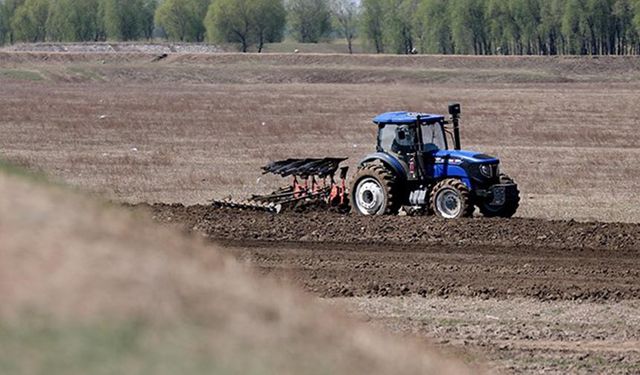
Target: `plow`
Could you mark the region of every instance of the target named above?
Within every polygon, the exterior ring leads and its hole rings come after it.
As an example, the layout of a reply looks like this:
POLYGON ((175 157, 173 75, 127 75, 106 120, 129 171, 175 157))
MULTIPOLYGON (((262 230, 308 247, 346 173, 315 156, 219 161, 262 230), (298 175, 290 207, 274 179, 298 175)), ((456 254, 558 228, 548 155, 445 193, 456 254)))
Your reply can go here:
POLYGON ((233 208, 265 211, 279 214, 283 210, 301 210, 309 208, 317 208, 330 209, 340 212, 346 212, 350 209, 347 195, 346 178, 349 167, 339 167, 347 158, 303 158, 301 159, 289 159, 272 162, 261 168, 264 174, 274 174, 290 180, 288 185, 266 195, 254 195, 247 199, 240 201, 235 201, 231 199, 213 201, 212 205, 216 207, 233 208))
POLYGON ((290 180, 288 185, 266 195, 254 195, 242 201, 235 201, 231 199, 211 202, 216 207, 258 210, 279 213, 285 210, 303 210, 309 208, 328 209, 343 213, 350 212, 361 215, 395 215, 403 212, 413 215, 435 215, 447 219, 456 219, 473 216, 477 208, 482 216, 509 218, 515 214, 519 206, 520 198, 518 187, 512 178, 501 172, 499 159, 479 152, 462 150, 460 136, 460 104, 449 104, 449 119, 442 115, 414 112, 389 112, 381 114, 373 119, 378 131, 375 152, 365 156, 360 162, 354 175, 347 181, 348 167, 340 167, 347 158, 311 158, 289 159, 272 162, 262 168, 263 174, 274 174, 290 180))

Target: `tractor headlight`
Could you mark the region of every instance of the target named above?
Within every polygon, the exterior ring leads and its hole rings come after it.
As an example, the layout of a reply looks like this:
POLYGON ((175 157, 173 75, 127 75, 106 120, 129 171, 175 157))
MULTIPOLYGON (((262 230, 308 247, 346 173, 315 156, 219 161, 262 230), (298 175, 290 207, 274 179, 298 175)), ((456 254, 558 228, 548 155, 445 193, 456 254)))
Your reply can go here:
POLYGON ((479 168, 481 174, 485 177, 490 178, 494 177, 492 165, 486 164, 481 164, 479 168))

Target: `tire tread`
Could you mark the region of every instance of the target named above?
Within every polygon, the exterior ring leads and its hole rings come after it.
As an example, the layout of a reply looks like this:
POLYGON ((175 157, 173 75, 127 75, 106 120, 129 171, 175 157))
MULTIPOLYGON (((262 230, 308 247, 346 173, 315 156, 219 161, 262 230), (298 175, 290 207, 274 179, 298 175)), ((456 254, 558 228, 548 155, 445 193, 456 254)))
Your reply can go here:
POLYGON ((445 179, 439 182, 432 188, 429 200, 429 207, 431 211, 438 215, 435 199, 438 191, 446 187, 456 189, 460 194, 462 200, 463 206, 461 213, 458 218, 465 217, 472 217, 475 209, 472 199, 471 193, 469 189, 461 180, 449 178, 451 179, 445 179))
POLYGON ((386 201, 386 205, 384 210, 380 215, 397 215, 401 207, 400 188, 397 178, 394 173, 390 170, 381 162, 375 162, 373 163, 369 163, 359 167, 356 173, 352 178, 350 185, 350 191, 349 196, 353 213, 359 213, 354 201, 353 193, 355 195, 356 185, 363 177, 375 177, 380 183, 385 191, 386 201))

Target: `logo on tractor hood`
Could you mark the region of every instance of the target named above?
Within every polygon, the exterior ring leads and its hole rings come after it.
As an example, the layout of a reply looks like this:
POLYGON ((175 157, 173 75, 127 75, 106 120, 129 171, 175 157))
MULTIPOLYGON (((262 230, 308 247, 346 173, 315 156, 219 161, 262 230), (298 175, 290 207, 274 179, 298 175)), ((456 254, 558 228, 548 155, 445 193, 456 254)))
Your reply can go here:
POLYGON ((435 163, 438 164, 447 164, 458 165, 462 164, 463 161, 460 159, 456 158, 440 157, 436 157, 435 159, 435 163))
POLYGON ((434 153, 435 163, 440 164, 444 164, 446 163, 456 165, 462 164, 463 162, 474 163, 499 163, 499 159, 495 158, 495 157, 483 154, 477 152, 461 150, 439 150, 434 153))

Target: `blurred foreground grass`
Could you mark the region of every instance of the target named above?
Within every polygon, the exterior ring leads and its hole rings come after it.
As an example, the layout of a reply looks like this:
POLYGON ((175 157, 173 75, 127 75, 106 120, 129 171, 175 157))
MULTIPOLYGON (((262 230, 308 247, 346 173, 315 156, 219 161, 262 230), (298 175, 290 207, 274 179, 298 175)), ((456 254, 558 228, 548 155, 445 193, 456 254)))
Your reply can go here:
POLYGON ((94 323, 63 322, 50 317, 32 315, 10 323, 6 321, 0 323, 0 374, 34 374, 65 375, 100 374, 168 374, 270 374, 267 369, 251 363, 251 359, 246 357, 244 361, 229 361, 229 358, 216 358, 207 347, 207 339, 195 325, 175 324, 158 327, 140 320, 102 321, 94 323))

